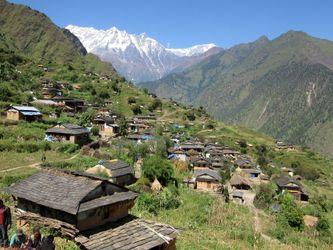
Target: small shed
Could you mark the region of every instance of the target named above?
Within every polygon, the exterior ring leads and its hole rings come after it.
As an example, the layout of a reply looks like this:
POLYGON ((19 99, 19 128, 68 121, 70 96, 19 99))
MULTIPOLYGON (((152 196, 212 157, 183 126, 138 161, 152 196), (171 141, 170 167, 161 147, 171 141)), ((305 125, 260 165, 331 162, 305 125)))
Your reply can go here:
POLYGON ((110 181, 121 186, 129 185, 135 182, 136 180, 133 169, 130 165, 123 161, 116 159, 112 160, 101 160, 97 165, 89 169, 85 172, 93 174, 105 173, 108 176, 110 181))
POLYGON ((59 124, 47 130, 46 131, 46 138, 49 142, 50 141, 69 142, 81 145, 83 145, 89 142, 89 130, 81 126, 73 124, 59 124))
POLYGON ((29 122, 38 121, 42 119, 42 113, 36 108, 32 106, 12 106, 7 110, 6 117, 9 120, 16 120, 14 121, 24 120, 29 122))

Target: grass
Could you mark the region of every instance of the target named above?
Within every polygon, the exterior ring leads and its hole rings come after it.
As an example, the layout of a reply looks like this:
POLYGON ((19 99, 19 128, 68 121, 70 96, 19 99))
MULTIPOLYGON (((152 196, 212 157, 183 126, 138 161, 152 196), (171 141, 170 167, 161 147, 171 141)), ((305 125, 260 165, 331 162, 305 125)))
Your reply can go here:
MULTIPOLYGON (((38 151, 33 153, 19 153, 11 151, 7 151, 9 152, 0 152, 0 171, 3 170, 8 170, 13 168, 22 167, 37 163, 41 163, 41 160, 43 152, 42 151, 38 151)), ((71 155, 55 151, 51 150, 53 151, 46 151, 45 154, 47 161, 54 162, 64 160, 71 157, 71 155)))

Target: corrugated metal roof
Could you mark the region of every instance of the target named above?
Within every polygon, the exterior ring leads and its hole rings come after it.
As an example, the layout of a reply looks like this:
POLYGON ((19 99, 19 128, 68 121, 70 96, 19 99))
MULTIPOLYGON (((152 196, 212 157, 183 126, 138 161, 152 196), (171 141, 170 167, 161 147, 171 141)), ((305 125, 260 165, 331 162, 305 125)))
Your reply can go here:
POLYGON ((27 111, 36 112, 40 112, 38 109, 32 106, 12 106, 11 108, 15 109, 19 111, 25 111, 29 112, 27 111))

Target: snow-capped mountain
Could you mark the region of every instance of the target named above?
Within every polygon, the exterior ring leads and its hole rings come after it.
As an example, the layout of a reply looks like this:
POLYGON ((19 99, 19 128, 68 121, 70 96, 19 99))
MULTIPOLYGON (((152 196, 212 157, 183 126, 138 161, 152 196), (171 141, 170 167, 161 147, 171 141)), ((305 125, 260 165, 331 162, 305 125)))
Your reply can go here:
POLYGON ((207 56, 220 50, 213 44, 196 45, 192 47, 183 49, 175 49, 167 48, 157 41, 149 37, 145 33, 138 35, 130 34, 125 31, 121 31, 114 27, 107 30, 98 30, 94 28, 84 27, 80 27, 69 24, 66 28, 79 38, 86 50, 98 56, 105 61, 111 62, 117 71, 128 79, 137 82, 156 80, 164 76, 174 70, 179 70, 201 60, 207 56))

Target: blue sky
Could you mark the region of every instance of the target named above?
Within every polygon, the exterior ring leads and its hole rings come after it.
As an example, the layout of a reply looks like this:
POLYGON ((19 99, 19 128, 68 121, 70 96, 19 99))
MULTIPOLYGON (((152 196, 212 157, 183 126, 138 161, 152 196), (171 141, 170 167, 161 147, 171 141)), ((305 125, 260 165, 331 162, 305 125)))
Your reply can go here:
POLYGON ((274 38, 291 29, 304 31, 314 36, 333 40, 333 1, 325 0, 237 0, 230 1, 218 0, 94 0, 10 0, 11 2, 25 4, 46 14, 59 26, 64 27, 69 24, 93 27, 100 29, 105 29, 115 26, 119 29, 138 34, 145 32, 166 46, 169 44, 172 48, 185 47, 202 43, 214 43, 222 47, 227 48, 239 43, 252 41, 263 35, 274 38))

